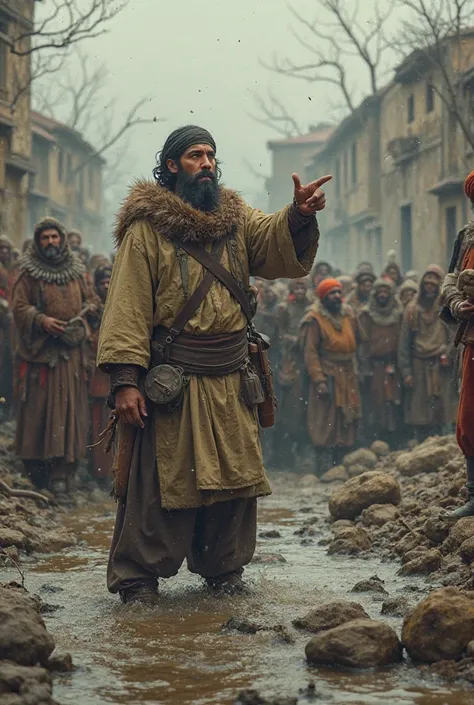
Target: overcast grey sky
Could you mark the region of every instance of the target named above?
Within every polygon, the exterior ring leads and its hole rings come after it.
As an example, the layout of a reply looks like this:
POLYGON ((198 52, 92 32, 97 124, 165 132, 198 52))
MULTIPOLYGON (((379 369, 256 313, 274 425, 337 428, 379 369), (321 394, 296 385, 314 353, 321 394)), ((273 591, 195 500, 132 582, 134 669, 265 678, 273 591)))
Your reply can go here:
MULTIPOLYGON (((131 0, 129 5, 114 22, 108 34, 84 45, 84 51, 106 63, 110 70, 110 93, 120 96, 119 108, 125 113, 143 95, 150 96, 149 107, 142 111, 144 115, 164 118, 166 122, 136 127, 130 135, 130 178, 150 175, 155 155, 169 132, 179 125, 191 122, 206 126, 215 136, 226 182, 248 196, 263 187, 245 165, 246 158, 264 173, 269 173, 269 157, 265 141, 278 136, 268 128, 253 121, 248 114, 256 111, 253 93, 264 95, 269 88, 282 99, 303 127, 334 117, 333 105, 339 100, 337 89, 322 83, 308 84, 272 74, 259 65, 259 58, 270 59, 275 52, 308 60, 289 30, 293 22, 285 0, 131 0)), ((316 4, 312 0, 292 0, 293 6, 313 20, 316 4)), ((360 19, 370 23, 375 0, 360 0, 360 19)), ((364 82, 356 69, 350 79, 358 85, 364 82)), ((290 198, 292 182, 288 174, 288 189, 290 198)))

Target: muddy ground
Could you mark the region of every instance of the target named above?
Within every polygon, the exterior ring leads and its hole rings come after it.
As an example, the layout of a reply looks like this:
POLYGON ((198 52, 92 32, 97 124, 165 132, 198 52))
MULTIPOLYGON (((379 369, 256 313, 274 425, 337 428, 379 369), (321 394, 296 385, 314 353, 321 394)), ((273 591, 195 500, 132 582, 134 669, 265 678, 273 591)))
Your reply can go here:
MULTIPOLYGON (((474 701, 468 642, 453 644, 458 653, 434 668, 414 666, 404 650, 402 662, 396 656, 404 620, 427 595, 444 585, 461 587, 469 602, 454 606, 452 614, 461 612, 467 625, 463 639, 474 633, 470 601, 471 576, 469 544, 474 528, 466 520, 454 526, 443 520, 442 513, 462 500, 463 462, 451 437, 431 441, 408 455, 358 455, 321 482, 311 476, 286 471, 272 476, 274 495, 260 502, 258 551, 246 574, 253 591, 249 597, 217 598, 210 596, 198 578, 183 569, 176 578, 161 583, 162 607, 156 610, 124 607, 105 589, 105 568, 115 509, 113 502, 83 481, 74 508, 43 507, 33 500, 8 498, 0 491, 0 540, 22 571, 27 590, 41 599, 25 608, 41 634, 38 654, 39 670, 23 663, 30 676, 0 669, 0 693, 15 687, 18 691, 0 696, 10 705, 28 703, 20 691, 36 679, 42 692, 47 694, 52 673, 56 702, 88 705, 115 703, 249 704, 318 702, 384 705, 466 705, 474 701), (348 621, 342 639, 347 651, 343 654, 331 630, 315 632, 308 613, 328 603, 355 602, 372 621, 363 618, 360 638, 348 621), (304 650, 313 638, 318 659, 330 648, 340 662, 378 658, 382 652, 395 663, 374 670, 308 664, 304 650), (363 648, 366 630, 375 623, 383 625, 375 635, 375 653, 363 648), (43 620, 56 646, 55 652, 36 620, 43 620), (70 671, 65 652, 71 652, 74 668, 70 671), (51 653, 62 657, 55 663, 51 653)), ((9 450, 8 433, 0 442, 3 451, 1 478, 11 486, 27 487, 9 450)), ((0 567, 0 582, 22 581, 18 570, 6 557, 0 567)), ((407 637, 413 649, 427 653, 433 644, 417 641, 417 623, 412 623, 407 637)), ((326 623, 330 611, 326 608, 321 620, 326 623)), ((449 593, 442 603, 455 599, 449 593)), ((0 650, 4 635, 0 626, 0 650)))

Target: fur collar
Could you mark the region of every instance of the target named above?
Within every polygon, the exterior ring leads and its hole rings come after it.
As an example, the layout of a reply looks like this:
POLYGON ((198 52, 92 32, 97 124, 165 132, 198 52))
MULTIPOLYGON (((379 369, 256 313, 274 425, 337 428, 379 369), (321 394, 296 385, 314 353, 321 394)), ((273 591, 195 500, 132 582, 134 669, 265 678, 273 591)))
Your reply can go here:
POLYGON ((149 180, 136 181, 118 213, 115 234, 116 245, 120 246, 127 232, 136 220, 147 220, 154 231, 171 240, 202 243, 221 239, 234 233, 237 227, 243 225, 245 214, 245 203, 235 191, 220 187, 220 204, 215 211, 208 213, 197 210, 172 192, 149 180))
POLYGON ((377 326, 385 327, 400 323, 403 311, 402 305, 396 297, 392 293, 392 297, 387 307, 383 307, 379 306, 376 300, 374 290, 370 297, 369 303, 361 309, 361 313, 367 313, 369 316, 377 326))
POLYGON ((40 256, 35 247, 30 247, 23 255, 20 260, 20 273, 28 275, 35 279, 41 280, 48 283, 53 283, 61 286, 66 284, 71 281, 78 280, 84 278, 86 271, 84 266, 79 258, 68 248, 65 249, 61 261, 55 263, 49 262, 40 256))

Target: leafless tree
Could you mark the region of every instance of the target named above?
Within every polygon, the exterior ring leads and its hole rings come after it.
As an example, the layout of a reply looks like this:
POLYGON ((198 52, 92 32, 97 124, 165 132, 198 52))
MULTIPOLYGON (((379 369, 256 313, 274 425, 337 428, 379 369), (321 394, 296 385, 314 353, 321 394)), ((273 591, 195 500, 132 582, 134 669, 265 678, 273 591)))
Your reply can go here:
POLYGON ((250 117, 259 123, 270 127, 283 137, 288 137, 302 134, 302 130, 297 122, 284 104, 273 92, 269 91, 266 98, 258 94, 254 94, 254 100, 259 112, 258 114, 250 114, 250 117))
POLYGON ((149 101, 146 97, 138 100, 119 121, 116 116, 121 114, 114 99, 106 100, 108 75, 107 68, 103 64, 92 66, 89 58, 77 50, 73 67, 64 68, 58 80, 54 82, 47 80, 38 82, 33 95, 35 108, 47 116, 60 121, 82 134, 94 147, 86 158, 71 171, 70 178, 73 179, 92 159, 109 154, 113 149, 131 129, 137 126, 159 121, 159 118, 143 115, 143 109, 149 101))
POLYGON ((429 66, 440 79, 433 82, 433 89, 445 106, 470 147, 474 150, 474 127, 473 123, 474 93, 474 75, 470 75, 471 83, 467 82, 468 74, 474 74, 474 0, 403 0, 403 7, 409 10, 410 14, 397 38, 397 45, 404 55, 411 55, 415 65, 417 60, 420 68, 420 79, 429 66))
POLYGON ((292 7, 288 7, 296 23, 292 30, 293 35, 301 46, 308 54, 308 61, 297 62, 290 58, 275 55, 270 62, 261 62, 265 68, 282 75, 311 83, 322 82, 337 86, 341 93, 346 108, 349 112, 353 112, 362 95, 355 95, 348 78, 348 69, 353 67, 355 61, 359 63, 367 76, 371 94, 375 94, 379 91, 381 77, 385 69, 385 56, 391 50, 387 40, 387 24, 393 12, 393 2, 378 0, 373 3, 373 14, 371 22, 365 26, 360 22, 359 0, 316 0, 317 12, 316 16, 312 21, 292 7))
POLYGON ((19 59, 28 57, 31 61, 29 74, 26 79, 23 71, 19 70, 19 63, 15 61, 10 109, 14 112, 21 97, 30 90, 33 82, 59 72, 63 69, 71 48, 89 39, 97 38, 108 31, 110 23, 128 4, 128 0, 44 0, 40 3, 35 3, 35 22, 32 30, 21 30, 12 39, 10 50, 19 59))

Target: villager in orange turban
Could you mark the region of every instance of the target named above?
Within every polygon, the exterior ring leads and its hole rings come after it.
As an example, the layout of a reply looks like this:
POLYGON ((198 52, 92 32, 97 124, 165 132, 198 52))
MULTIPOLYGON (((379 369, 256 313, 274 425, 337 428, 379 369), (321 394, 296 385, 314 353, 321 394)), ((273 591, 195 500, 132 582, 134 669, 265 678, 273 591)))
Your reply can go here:
POLYGON ((464 188, 466 196, 472 201, 474 202, 474 170, 465 178, 464 188))
POLYGON ((331 291, 336 288, 342 291, 342 286, 340 282, 336 279, 329 278, 321 281, 316 290, 316 295, 322 302, 331 291))

